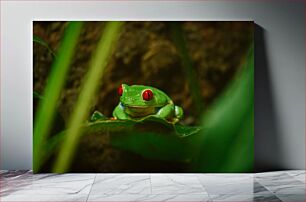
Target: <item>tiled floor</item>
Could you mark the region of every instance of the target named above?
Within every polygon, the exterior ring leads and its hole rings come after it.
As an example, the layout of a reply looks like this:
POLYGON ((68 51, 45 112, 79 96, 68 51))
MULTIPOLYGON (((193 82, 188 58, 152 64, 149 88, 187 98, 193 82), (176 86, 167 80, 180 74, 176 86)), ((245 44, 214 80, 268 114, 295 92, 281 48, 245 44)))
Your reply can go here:
POLYGON ((30 171, 1 171, 0 196, 0 201, 42 201, 58 201, 62 202, 79 201, 105 202, 132 201, 149 201, 153 202, 164 201, 198 201, 276 201, 285 201, 300 202, 305 201, 305 171, 283 171, 253 174, 65 174, 61 175, 53 174, 37 174, 33 175, 30 171))

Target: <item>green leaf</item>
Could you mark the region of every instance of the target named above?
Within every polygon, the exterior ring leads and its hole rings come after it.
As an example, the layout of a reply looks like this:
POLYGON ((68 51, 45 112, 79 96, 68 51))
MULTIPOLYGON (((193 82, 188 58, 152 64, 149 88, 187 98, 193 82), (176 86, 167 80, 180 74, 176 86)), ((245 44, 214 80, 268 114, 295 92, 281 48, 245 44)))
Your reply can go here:
POLYGON ((225 160, 223 166, 223 168, 229 172, 244 172, 249 171, 251 172, 253 168, 254 146, 254 109, 253 109, 248 113, 247 113, 246 117, 240 131, 239 131, 237 136, 233 140, 232 146, 230 147, 228 152, 228 156, 225 160))
MULTIPOLYGON (((170 123, 163 119, 152 116, 150 116, 136 120, 114 120, 110 119, 104 120, 99 120, 95 122, 89 122, 78 129, 83 131, 83 135, 91 135, 95 134, 104 135, 109 135, 110 139, 111 145, 119 149, 133 152, 147 158, 170 161, 185 162, 190 162, 193 156, 193 143, 190 139, 190 137, 201 132, 202 127, 193 127, 170 123)), ((49 153, 54 152, 58 147, 64 138, 66 131, 64 131, 53 138, 46 147, 49 153)))
POLYGON ((38 36, 37 35, 33 35, 33 42, 37 43, 47 48, 50 53, 51 53, 54 58, 56 57, 56 56, 54 52, 48 44, 48 43, 38 36))
POLYGON ((111 143, 114 147, 133 152, 147 158, 169 161, 186 162, 190 162, 194 155, 193 142, 192 136, 198 134, 203 129, 200 127, 185 126, 178 124, 172 124, 163 119, 152 116, 148 116, 142 119, 123 121, 121 120, 107 121, 100 121, 89 126, 89 130, 95 127, 95 132, 106 131, 110 136, 111 143), (105 131, 106 127, 109 129, 105 131))

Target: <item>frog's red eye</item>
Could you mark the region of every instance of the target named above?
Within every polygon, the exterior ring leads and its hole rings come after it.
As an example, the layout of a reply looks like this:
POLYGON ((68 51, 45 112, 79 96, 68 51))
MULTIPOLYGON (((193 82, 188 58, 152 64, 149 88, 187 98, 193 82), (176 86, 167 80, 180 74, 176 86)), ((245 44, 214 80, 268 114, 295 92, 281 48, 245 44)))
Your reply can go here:
POLYGON ((122 96, 123 92, 123 88, 122 84, 121 84, 118 89, 118 92, 119 96, 122 96))
POLYGON ((153 92, 150 90, 145 90, 144 92, 143 90, 142 96, 144 100, 149 101, 153 98, 153 92))

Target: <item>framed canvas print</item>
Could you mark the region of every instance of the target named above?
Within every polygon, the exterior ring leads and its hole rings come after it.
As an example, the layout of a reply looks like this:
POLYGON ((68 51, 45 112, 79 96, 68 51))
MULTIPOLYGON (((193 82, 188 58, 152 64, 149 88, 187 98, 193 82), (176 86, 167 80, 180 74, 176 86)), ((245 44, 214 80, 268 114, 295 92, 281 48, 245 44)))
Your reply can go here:
POLYGON ((122 173, 143 172, 151 173, 158 172, 192 173, 197 172, 252 172, 254 157, 254 50, 253 34, 254 23, 249 21, 84 21, 33 21, 33 30, 33 168, 35 173, 44 172, 118 172, 122 173))

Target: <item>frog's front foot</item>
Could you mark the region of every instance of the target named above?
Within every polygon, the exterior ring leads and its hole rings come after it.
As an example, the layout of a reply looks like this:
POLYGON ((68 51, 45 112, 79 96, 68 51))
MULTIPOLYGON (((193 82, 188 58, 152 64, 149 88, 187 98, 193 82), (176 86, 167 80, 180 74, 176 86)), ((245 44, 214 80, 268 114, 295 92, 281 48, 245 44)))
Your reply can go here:
POLYGON ((169 122, 174 124, 180 121, 183 117, 183 110, 182 108, 178 106, 174 106, 174 113, 172 113, 173 115, 168 118, 168 120, 169 122))
POLYGON ((115 119, 126 120, 131 118, 126 114, 122 105, 121 104, 120 102, 114 110, 113 112, 113 116, 115 119))
POLYGON ((168 121, 168 122, 175 123, 179 121, 183 118, 183 111, 181 107, 173 105, 174 104, 169 104, 159 110, 156 116, 160 118, 162 118, 168 121))

